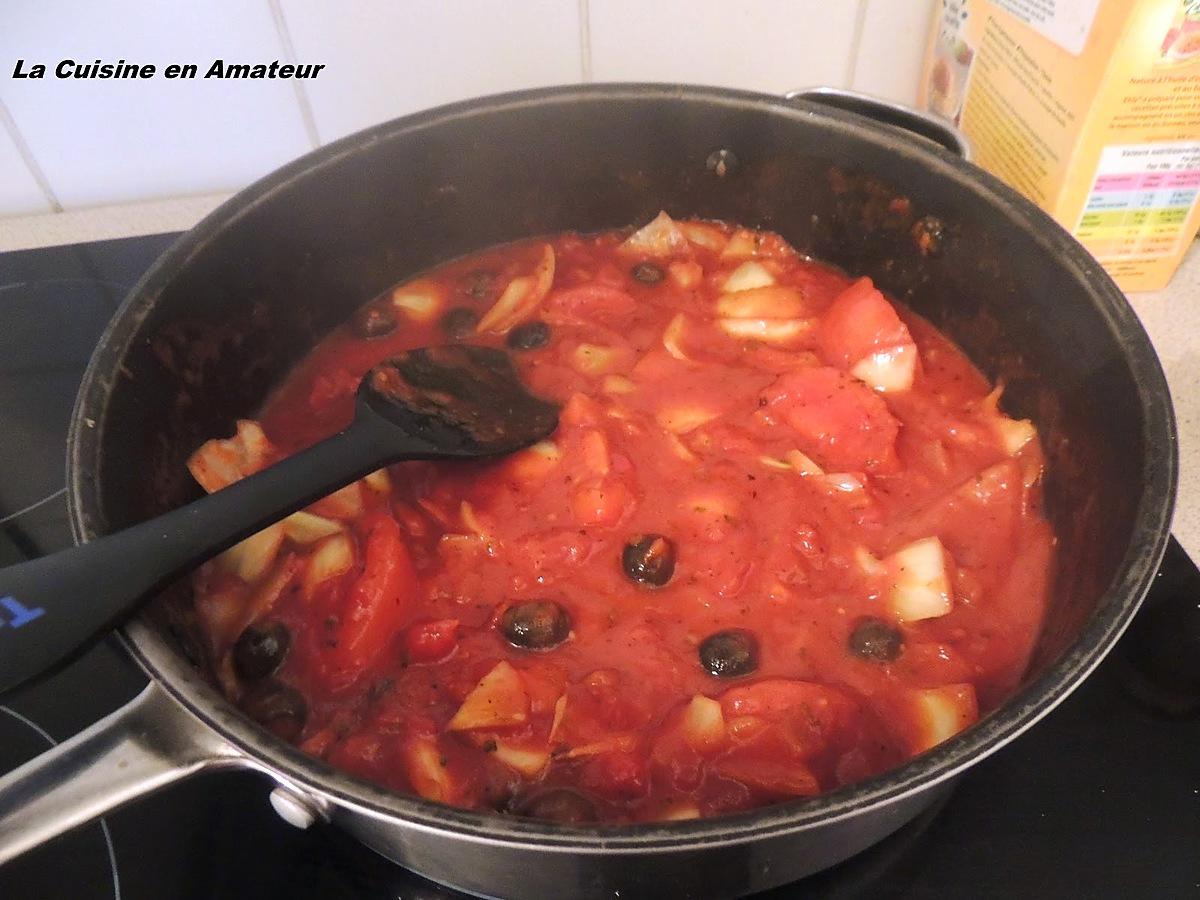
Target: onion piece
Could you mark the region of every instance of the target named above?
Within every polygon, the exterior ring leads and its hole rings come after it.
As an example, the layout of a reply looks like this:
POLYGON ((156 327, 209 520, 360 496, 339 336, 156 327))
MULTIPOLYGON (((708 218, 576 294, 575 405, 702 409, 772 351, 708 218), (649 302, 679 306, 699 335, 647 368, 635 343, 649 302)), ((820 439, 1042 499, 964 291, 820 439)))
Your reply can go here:
POLYGON ((728 241, 721 255, 721 259, 751 257, 757 255, 762 238, 759 233, 743 228, 737 230, 728 241))
POLYGON ((671 217, 663 210, 654 219, 626 239, 617 249, 622 252, 657 257, 665 257, 691 251, 687 237, 671 217))
POLYGON ((874 389, 883 392, 901 392, 911 388, 914 380, 917 351, 915 344, 903 344, 886 350, 877 352, 860 360, 851 368, 850 373, 874 389))
POLYGON ((478 683, 466 697, 446 727, 450 731, 461 731, 482 728, 491 728, 522 724, 529 718, 529 699, 517 670, 504 660, 494 666, 478 683))
POLYGON ((620 375, 606 375, 602 381, 601 386, 601 390, 606 393, 613 394, 629 394, 636 391, 637 385, 630 378, 620 375))
POLYGON ((567 701, 567 695, 563 694, 555 702, 552 722, 548 738, 549 742, 554 742, 558 736, 562 726, 566 711, 567 701))
POLYGON ((703 277, 703 269, 701 265, 693 261, 676 260, 670 263, 667 268, 668 279, 672 285, 684 290, 690 290, 696 288, 700 283, 703 277))
POLYGON ((435 738, 424 736, 409 739, 404 746, 402 755, 405 772, 409 782, 418 795, 426 799, 444 803, 449 802, 453 799, 455 792, 454 784, 443 762, 444 756, 438 746, 435 738))
POLYGON ((719 417, 720 411, 695 405, 665 408, 656 413, 656 420, 666 431, 676 434, 683 434, 691 431, 719 417))
POLYGON ((549 749, 524 748, 499 740, 495 740, 495 749, 491 751, 491 756, 528 778, 536 778, 546 766, 549 761, 549 749))
POLYGON ((686 462, 696 462, 696 455, 687 447, 677 435, 668 431, 664 433, 664 437, 671 450, 682 460, 686 462))
POLYGON ((629 752, 637 747, 637 737, 630 734, 616 734, 570 749, 563 758, 570 759, 593 756, 612 751, 623 752, 629 752))
POLYGON ((509 461, 510 470, 517 478, 523 481, 539 480, 547 475, 561 461, 562 453, 553 441, 541 441, 513 455, 509 461))
POLYGON ((684 328, 689 318, 682 312, 673 317, 664 330, 662 338, 663 346, 673 358, 686 361, 690 358, 684 353, 680 344, 684 328))
POLYGON ((734 270, 725 280, 722 286, 723 291, 730 293, 776 285, 776 279, 768 269, 760 263, 751 260, 743 263, 734 270))
POLYGON ((855 562, 864 574, 870 576, 876 576, 882 574, 887 570, 882 561, 877 558, 865 547, 860 545, 856 547, 852 554, 855 562))
POLYGON ((785 457, 789 466, 801 476, 814 475, 824 475, 823 470, 809 457, 797 449, 794 449, 787 452, 785 457))
POLYGON ((919 540, 891 554, 884 562, 890 582, 888 594, 889 607, 896 618, 905 623, 943 616, 951 611, 952 601, 948 556, 939 539, 935 536, 919 540))
POLYGON ((475 328, 476 334, 490 331, 500 333, 505 332, 531 314, 550 290, 554 279, 555 267, 555 254, 551 244, 543 244, 541 256, 532 275, 515 278, 508 284, 496 302, 480 320, 475 328))
MULTIPOLYGON (((737 290, 732 293, 725 293, 717 299, 716 310, 718 317, 737 319, 795 319, 803 317, 807 309, 803 296, 798 289, 784 286, 770 285, 737 290)), ((759 265, 755 263, 748 263, 744 265, 759 265)))
POLYGON ((339 534, 328 538, 320 545, 310 559, 304 582, 306 596, 311 597, 312 593, 321 583, 350 571, 354 564, 354 547, 349 535, 339 534))
POLYGON ((822 476, 822 479, 827 486, 837 491, 845 493, 851 493, 861 491, 866 489, 859 477, 850 473, 830 473, 822 476))
POLYGON ((718 326, 728 334, 736 338, 757 340, 769 343, 784 343, 805 335, 812 331, 817 320, 807 319, 775 319, 721 318, 717 320, 718 326))
POLYGON ((1026 419, 1017 420, 1001 416, 994 422, 994 428, 1002 445, 1009 455, 1014 455, 1037 436, 1037 430, 1031 421, 1026 419))
POLYGON ((219 490, 264 467, 272 451, 272 446, 258 423, 251 420, 238 420, 234 437, 226 439, 215 439, 207 441, 190 456, 187 462, 188 468, 195 480, 209 493, 219 490))
POLYGON ((911 730, 909 750, 914 755, 930 749, 953 736, 975 722, 978 717, 978 704, 973 686, 967 682, 908 692, 907 699, 911 730))
POLYGON ((218 567, 235 575, 248 584, 257 582, 273 563, 284 538, 284 523, 278 522, 247 538, 225 551, 217 557, 218 567))
POLYGON ((792 467, 790 463, 785 460, 763 455, 759 458, 761 463, 767 467, 785 471, 791 471, 792 467))
POLYGON ((339 522, 303 511, 298 511, 285 518, 282 523, 285 536, 294 543, 303 544, 311 544, 324 538, 342 532, 344 527, 339 522))
POLYGON ((860 509, 870 505, 871 501, 862 477, 854 473, 837 472, 817 475, 813 473, 811 477, 823 484, 828 489, 835 492, 841 502, 847 505, 852 509, 860 509))
POLYGON ((443 305, 444 300, 441 287, 435 282, 424 279, 418 279, 393 289, 390 300, 394 308, 406 314, 409 318, 419 321, 430 321, 438 315, 443 305))
POLYGON ((391 483, 387 468, 380 468, 364 476, 363 481, 368 487, 378 493, 385 494, 389 493, 391 489, 391 483))
POLYGON ((698 753, 709 753, 718 750, 726 741, 725 723, 721 705, 718 701, 697 693, 693 697, 684 711, 682 722, 683 735, 688 744, 698 753))
POLYGON ((632 357, 626 348, 605 346, 588 343, 581 343, 573 349, 570 358, 570 366, 581 374, 594 376, 603 374, 630 362, 632 357))
POLYGON ((722 230, 716 226, 700 222, 682 221, 675 224, 691 243, 708 250, 719 252, 723 249, 727 241, 726 236, 722 230))

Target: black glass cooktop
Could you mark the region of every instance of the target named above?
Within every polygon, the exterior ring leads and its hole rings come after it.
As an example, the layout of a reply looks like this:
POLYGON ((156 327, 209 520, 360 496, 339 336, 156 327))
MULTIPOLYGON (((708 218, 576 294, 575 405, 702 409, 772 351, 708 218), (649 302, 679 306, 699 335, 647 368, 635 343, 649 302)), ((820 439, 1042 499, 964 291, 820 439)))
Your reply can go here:
MULTIPOLYGON (((1026 897, 1179 897, 1200 895, 1200 575, 1174 544, 1154 594, 1113 655, 1072 697, 1024 737, 968 772, 947 802, 867 853, 822 874, 763 896, 774 898, 1026 897)), ((176 785, 32 852, 0 869, 2 900, 95 900, 376 898, 437 898, 457 896, 379 858, 331 827, 299 831, 277 819, 267 801, 270 784, 251 774, 212 774, 176 785)), ((70 541, 62 492, 65 434, 74 394, 93 345, 126 291, 173 238, 172 234, 0 255, 0 565, 65 547, 70 541)), ((134 697, 146 680, 114 643, 104 643, 50 680, 0 699, 0 774, 62 740, 134 697)))

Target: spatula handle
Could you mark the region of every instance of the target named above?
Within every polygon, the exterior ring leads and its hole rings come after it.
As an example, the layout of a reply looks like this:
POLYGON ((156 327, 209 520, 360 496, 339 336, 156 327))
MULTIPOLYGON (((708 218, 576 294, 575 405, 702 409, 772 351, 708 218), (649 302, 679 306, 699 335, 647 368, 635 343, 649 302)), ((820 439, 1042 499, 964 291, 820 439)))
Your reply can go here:
POLYGON ((186 571, 259 530, 396 457, 394 432, 369 415, 359 416, 350 428, 258 473, 192 503, 122 531, 61 552, 0 570, 0 695, 66 661, 137 608, 140 603, 186 571))

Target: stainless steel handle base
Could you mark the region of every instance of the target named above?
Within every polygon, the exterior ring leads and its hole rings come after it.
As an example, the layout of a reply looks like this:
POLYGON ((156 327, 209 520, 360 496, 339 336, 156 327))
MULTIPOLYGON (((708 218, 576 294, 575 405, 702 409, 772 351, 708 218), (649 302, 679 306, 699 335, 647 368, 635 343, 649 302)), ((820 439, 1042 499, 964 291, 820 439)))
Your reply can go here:
POLYGON ((213 767, 246 765, 244 756, 190 713, 153 681, 136 699, 69 740, 30 761, 0 779, 0 865, 62 833, 90 821, 126 803, 180 779, 213 767))
POLYGON ((968 161, 972 159, 972 148, 966 135, 949 122, 929 113, 863 93, 834 87, 813 87, 790 91, 783 96, 788 101, 799 99, 864 116, 882 124, 905 131, 936 144, 968 161))

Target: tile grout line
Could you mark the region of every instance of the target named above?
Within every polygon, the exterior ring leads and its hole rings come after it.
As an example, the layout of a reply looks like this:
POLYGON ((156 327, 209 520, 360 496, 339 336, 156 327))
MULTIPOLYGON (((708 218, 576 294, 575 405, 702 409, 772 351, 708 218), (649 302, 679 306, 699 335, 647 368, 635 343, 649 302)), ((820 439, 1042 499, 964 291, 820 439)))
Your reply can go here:
POLYGON ((588 84, 593 81, 590 24, 590 7, 589 0, 578 0, 580 51, 581 49, 581 81, 588 84))
POLYGON ((867 12, 871 0, 858 0, 858 2, 849 53, 843 81, 843 88, 852 89, 857 72, 857 65, 863 37, 867 12))
POLYGON ((37 163, 32 151, 23 136, 5 103, 0 97, 0 125, 10 136, 28 170, 55 214, 63 212, 64 208, 53 190, 45 173, 37 163))
MULTIPOLYGON (((310 100, 302 80, 291 78, 293 91, 297 101, 304 129, 313 149, 318 149, 322 144, 310 100)), ((284 56, 289 64, 298 65, 297 57, 287 23, 281 5, 281 0, 267 0, 267 4, 271 12, 282 47, 284 56)))

